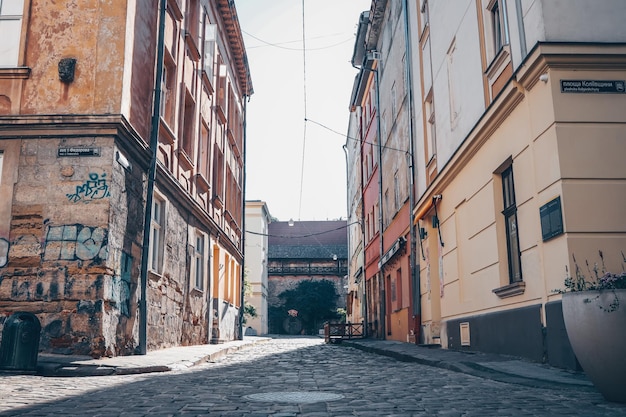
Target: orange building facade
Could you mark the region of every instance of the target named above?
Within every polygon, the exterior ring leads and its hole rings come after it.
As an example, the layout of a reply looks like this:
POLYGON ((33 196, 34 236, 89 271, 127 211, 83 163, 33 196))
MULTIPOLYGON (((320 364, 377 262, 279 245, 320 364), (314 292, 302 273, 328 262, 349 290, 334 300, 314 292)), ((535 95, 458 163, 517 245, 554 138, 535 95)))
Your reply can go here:
POLYGON ((111 6, 95 2, 72 3, 20 0, 2 4, 0 33, 9 45, 0 51, 0 324, 15 311, 34 312, 42 324, 40 349, 47 352, 109 356, 135 354, 142 343, 150 350, 186 344, 214 343, 239 338, 243 252, 243 172, 245 101, 253 92, 235 6, 228 1, 166 0, 163 14, 155 2, 138 0, 120 1, 111 6), (151 208, 146 206, 152 155, 156 155, 154 191, 151 208), (142 273, 142 253, 147 241, 147 270, 142 273), (159 27, 163 27, 163 53, 159 55, 159 27), (157 130, 158 145, 151 149, 150 138, 157 130), (152 123, 153 109, 160 109, 156 124, 152 123), (160 101, 154 103, 154 90, 161 90, 160 101), (150 215, 150 227, 144 228, 146 212, 150 215), (139 329, 143 324, 147 329, 144 336, 139 329), (162 71, 157 63, 162 54, 162 71))

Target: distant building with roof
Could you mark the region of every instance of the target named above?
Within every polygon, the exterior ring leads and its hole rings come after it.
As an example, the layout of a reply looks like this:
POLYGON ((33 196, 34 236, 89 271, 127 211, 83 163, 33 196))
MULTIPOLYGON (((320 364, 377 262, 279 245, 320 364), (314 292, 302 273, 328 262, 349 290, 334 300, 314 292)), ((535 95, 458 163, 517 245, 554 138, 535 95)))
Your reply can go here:
MULTIPOLYGON (((307 280, 327 280, 334 283, 338 295, 337 308, 345 308, 346 304, 347 246, 347 222, 343 220, 331 221, 305 221, 273 222, 268 225, 269 234, 268 243, 268 307, 277 307, 281 305, 280 294, 287 290, 295 288, 299 282, 307 280)), ((283 321, 270 316, 269 321, 269 333, 299 333, 300 329, 296 318, 285 317, 283 321)))

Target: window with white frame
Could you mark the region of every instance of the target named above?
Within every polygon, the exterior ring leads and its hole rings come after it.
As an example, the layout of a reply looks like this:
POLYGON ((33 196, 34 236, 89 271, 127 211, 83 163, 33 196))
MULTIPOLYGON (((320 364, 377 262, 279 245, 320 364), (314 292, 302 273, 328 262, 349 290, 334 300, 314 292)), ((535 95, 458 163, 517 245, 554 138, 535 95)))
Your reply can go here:
POLYGON ((502 0, 492 0, 489 5, 488 8, 490 15, 494 53, 497 55, 504 45, 509 44, 509 36, 506 5, 506 1, 502 0))
POLYGON ((0 45, 0 67, 17 67, 19 63, 20 44, 22 23, 24 4, 24 0, 0 0, 0 35, 3 39, 0 45))
POLYGON ((429 9, 428 0, 422 0, 420 9, 421 15, 420 24, 421 22, 420 30, 421 28, 420 33, 421 33, 428 27, 429 23, 429 9))
POLYGON ((194 284, 196 289, 202 290, 204 289, 205 275, 206 268, 205 267, 205 242, 206 240, 205 235, 197 231, 195 236, 194 255, 194 273, 195 277, 194 284))
POLYGON ((434 103, 432 92, 427 95, 425 102, 425 112, 427 124, 426 130, 427 142, 426 140, 427 152, 427 163, 436 155, 436 123, 434 103))
POLYGON ((149 258, 149 265, 151 270, 156 273, 161 273, 163 268, 164 237, 165 229, 165 201, 158 196, 156 194, 153 199, 152 212, 149 258))
POLYGON ((458 108, 459 101, 457 95, 456 88, 458 83, 456 80, 457 74, 454 57, 456 50, 456 39, 454 39, 449 48, 447 54, 447 65, 448 87, 450 114, 450 124, 453 131, 456 125, 459 114, 459 106, 458 108))
POLYGON ((398 210, 400 206, 400 191, 399 174, 397 170, 394 174, 394 206, 395 210, 398 210))

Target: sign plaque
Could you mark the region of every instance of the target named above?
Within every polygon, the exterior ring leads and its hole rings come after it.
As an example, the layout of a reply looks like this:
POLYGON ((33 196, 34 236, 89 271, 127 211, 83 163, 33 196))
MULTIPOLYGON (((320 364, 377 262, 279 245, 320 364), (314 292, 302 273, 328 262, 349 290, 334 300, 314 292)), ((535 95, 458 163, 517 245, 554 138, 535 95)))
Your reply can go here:
POLYGON ((101 147, 58 147, 57 157, 101 157, 101 147))
POLYGON ((626 93, 626 81, 622 80, 560 80, 561 93, 579 93, 622 94, 626 93))

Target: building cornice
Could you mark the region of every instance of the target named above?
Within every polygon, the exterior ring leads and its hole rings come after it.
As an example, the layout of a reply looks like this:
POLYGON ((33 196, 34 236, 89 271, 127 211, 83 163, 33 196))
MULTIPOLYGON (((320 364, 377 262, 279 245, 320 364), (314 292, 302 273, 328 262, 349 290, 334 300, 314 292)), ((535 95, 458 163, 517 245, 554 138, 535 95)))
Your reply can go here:
POLYGON ((234 0, 217 0, 216 3, 224 24, 224 28, 226 32, 230 49, 233 55, 239 83, 244 96, 251 96, 253 93, 253 88, 251 80, 249 66, 241 29, 239 23, 234 0))
POLYGON ((467 135, 465 139, 426 190, 419 198, 413 211, 413 219, 415 223, 428 212, 428 207, 432 202, 432 196, 441 193, 444 188, 450 184, 468 162, 481 148, 524 98, 527 91, 531 89, 539 81, 539 77, 551 69, 618 70, 626 70, 626 44, 568 43, 537 43, 533 49, 519 66, 508 82, 467 135))

